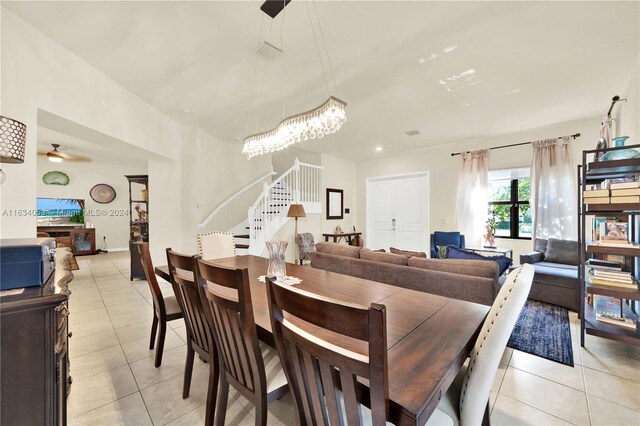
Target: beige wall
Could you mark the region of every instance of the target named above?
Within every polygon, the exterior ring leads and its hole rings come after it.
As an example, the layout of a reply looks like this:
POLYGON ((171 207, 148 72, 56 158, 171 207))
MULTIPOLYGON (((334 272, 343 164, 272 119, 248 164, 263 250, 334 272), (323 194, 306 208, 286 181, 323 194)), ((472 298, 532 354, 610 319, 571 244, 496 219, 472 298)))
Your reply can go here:
MULTIPOLYGON (((572 142, 574 161, 577 165, 582 160, 581 155, 582 150, 595 148, 599 135, 600 117, 585 119, 537 129, 528 130, 512 134, 455 143, 432 148, 413 151, 398 155, 386 156, 371 160, 359 162, 357 168, 357 206, 366 206, 366 179, 374 177, 396 175, 406 173, 428 171, 430 184, 429 217, 430 232, 438 230, 446 231, 455 230, 456 199, 460 157, 452 157, 450 153, 503 145, 571 134, 579 132, 581 137, 572 142)), ((532 153, 530 145, 490 151, 489 170, 530 166, 532 153)), ((497 245, 514 249, 514 259, 518 258, 519 253, 528 251, 532 246, 529 240, 497 239, 497 245)), ((358 208, 356 221, 361 229, 365 231, 366 219, 366 208, 358 208)))
POLYGON ((352 232, 354 224, 359 232, 359 229, 356 222, 356 163, 350 160, 343 159, 332 156, 323 153, 321 159, 323 170, 323 186, 322 193, 323 200, 321 228, 323 233, 331 233, 335 231, 336 226, 340 226, 343 232, 352 232), (326 188, 339 189, 343 190, 344 201, 343 208, 350 208, 350 214, 343 213, 343 220, 334 219, 330 220, 326 219, 326 188))
POLYGON ((640 144, 640 61, 637 61, 635 66, 632 72, 628 83, 624 90, 619 93, 620 98, 626 98, 627 102, 621 102, 617 103, 612 114, 617 120, 617 127, 618 131, 616 136, 628 135, 630 138, 627 142, 628 145, 632 145, 640 144))

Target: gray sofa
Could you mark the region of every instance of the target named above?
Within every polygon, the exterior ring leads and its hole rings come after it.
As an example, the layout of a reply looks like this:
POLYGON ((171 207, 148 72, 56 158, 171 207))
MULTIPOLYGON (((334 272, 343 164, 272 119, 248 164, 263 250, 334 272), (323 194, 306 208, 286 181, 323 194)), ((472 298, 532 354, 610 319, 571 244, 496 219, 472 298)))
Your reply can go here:
POLYGON ((577 266, 579 262, 578 245, 577 241, 549 238, 548 240, 542 239, 535 239, 535 251, 520 255, 520 264, 528 263, 533 265, 535 273, 529 298, 540 301, 561 306, 573 311, 579 312, 580 303, 577 266))
POLYGON ((311 253, 311 266, 316 268, 429 293, 486 305, 492 305, 500 286, 499 268, 495 262, 474 260, 436 259, 413 257, 397 254, 376 252, 366 249, 333 243, 320 242, 316 244, 316 252, 311 253))

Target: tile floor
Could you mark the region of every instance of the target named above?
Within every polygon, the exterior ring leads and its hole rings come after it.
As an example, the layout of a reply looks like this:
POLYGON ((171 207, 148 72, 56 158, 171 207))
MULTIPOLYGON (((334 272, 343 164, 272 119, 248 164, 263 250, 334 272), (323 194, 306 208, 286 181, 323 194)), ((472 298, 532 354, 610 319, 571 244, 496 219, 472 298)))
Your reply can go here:
MULTIPOLYGON (((184 364, 186 354, 184 322, 172 321, 167 335, 162 366, 156 370, 153 365, 153 351, 147 350, 152 316, 151 298, 146 281, 129 281, 129 252, 117 252, 77 258, 80 268, 71 284, 70 325, 73 336, 70 340, 71 373, 74 379, 68 405, 69 424, 74 425, 200 425, 204 423, 207 376, 207 365, 196 360, 190 398, 182 400, 181 393, 184 364)), ((578 342, 579 323, 575 314, 571 316, 575 366, 571 368, 511 349, 506 350, 496 376, 490 401, 493 425, 553 425, 557 424, 594 425, 640 425, 640 348, 588 336, 586 347, 581 349, 578 342)), ((253 425, 253 407, 234 391, 229 403, 227 424, 253 425)), ((295 423, 291 399, 287 396, 270 406, 268 423, 274 425, 295 423)), ((163 291, 172 291, 169 283, 161 283, 163 291)))

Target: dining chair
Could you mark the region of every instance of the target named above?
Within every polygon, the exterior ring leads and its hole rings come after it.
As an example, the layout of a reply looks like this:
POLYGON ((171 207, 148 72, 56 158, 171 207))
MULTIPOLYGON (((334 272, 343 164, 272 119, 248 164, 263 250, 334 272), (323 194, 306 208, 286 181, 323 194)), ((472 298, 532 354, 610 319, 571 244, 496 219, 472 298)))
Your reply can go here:
POLYGON ((302 424, 361 425, 365 424, 385 425, 389 414, 386 311, 385 305, 373 304, 367 307, 339 301, 321 296, 290 286, 279 284, 274 277, 269 277, 267 288, 272 328, 277 347, 284 367, 297 411, 298 421, 302 424), (368 391, 357 379, 366 379, 369 383, 368 391), (361 403, 368 399, 368 407, 361 403))
POLYGON ((232 233, 216 232, 210 232, 212 233, 197 234, 197 239, 198 251, 203 259, 217 259, 221 258, 232 257, 236 255, 234 237, 232 233))
POLYGON ((524 264, 510 273, 498 294, 487 316, 470 357, 468 367, 463 367, 438 405, 431 418, 427 421, 427 425, 472 425, 489 424, 489 408, 488 403, 491 390, 500 361, 516 322, 529 294, 535 270, 530 264, 524 264))
POLYGON ((174 294, 164 296, 159 286, 154 270, 149 249, 149 244, 140 242, 136 244, 146 279, 152 296, 154 311, 154 316, 152 324, 149 347, 150 350, 154 349, 154 344, 157 336, 157 341, 154 364, 156 368, 161 366, 165 339, 167 327, 167 322, 183 318, 183 314, 174 294), (157 333, 159 326, 159 335, 157 333))
POLYGON ((188 343, 183 386, 183 400, 189 396, 195 353, 204 361, 209 364, 209 379, 205 420, 205 425, 213 425, 215 412, 215 404, 219 378, 219 371, 218 353, 215 346, 211 329, 207 320, 205 306, 202 301, 198 281, 195 273, 200 255, 190 256, 177 253, 167 247, 166 251, 171 282, 178 301, 184 313, 188 343))
POLYGON ((255 405, 255 424, 265 426, 267 421, 267 404, 279 398, 287 392, 287 381, 276 350, 263 343, 259 342, 253 312, 249 279, 247 269, 236 269, 217 266, 199 259, 197 277, 207 305, 206 314, 212 326, 215 341, 220 358, 220 388, 216 408, 217 414, 216 425, 223 425, 225 419, 230 385, 255 405))

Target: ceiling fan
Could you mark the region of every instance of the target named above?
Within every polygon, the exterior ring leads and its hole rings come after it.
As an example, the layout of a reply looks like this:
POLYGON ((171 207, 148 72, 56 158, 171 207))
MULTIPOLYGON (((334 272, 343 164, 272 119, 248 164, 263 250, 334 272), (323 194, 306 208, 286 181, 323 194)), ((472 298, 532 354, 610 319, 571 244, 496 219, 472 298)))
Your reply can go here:
POLYGON ((58 163, 63 161, 82 162, 88 162, 93 161, 89 158, 83 156, 67 154, 69 153, 59 151, 60 144, 52 143, 53 150, 47 152, 41 151, 37 152, 39 156, 47 157, 49 161, 58 163))

